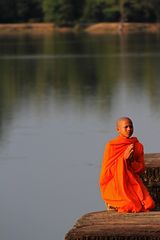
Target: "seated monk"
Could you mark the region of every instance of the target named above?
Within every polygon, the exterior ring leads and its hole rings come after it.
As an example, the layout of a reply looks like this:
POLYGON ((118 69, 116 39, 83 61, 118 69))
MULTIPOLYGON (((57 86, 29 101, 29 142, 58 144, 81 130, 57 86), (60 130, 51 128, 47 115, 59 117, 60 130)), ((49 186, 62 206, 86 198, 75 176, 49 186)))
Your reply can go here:
POLYGON ((139 175, 144 171, 144 157, 143 146, 136 137, 131 137, 133 133, 133 124, 131 119, 127 117, 123 117, 119 119, 118 118, 116 127, 119 134, 115 139, 109 141, 107 145, 104 153, 104 157, 100 174, 100 189, 102 197, 105 203, 109 208, 117 210, 119 212, 141 212, 148 211, 154 209, 155 204, 147 189, 144 185, 139 175))

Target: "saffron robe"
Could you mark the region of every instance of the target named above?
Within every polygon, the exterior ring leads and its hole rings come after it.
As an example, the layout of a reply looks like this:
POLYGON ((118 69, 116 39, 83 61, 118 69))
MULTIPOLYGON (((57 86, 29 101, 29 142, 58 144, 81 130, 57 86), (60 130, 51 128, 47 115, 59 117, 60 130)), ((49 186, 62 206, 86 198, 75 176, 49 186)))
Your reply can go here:
POLYGON ((152 210, 155 206, 155 204, 147 189, 144 185, 139 175, 141 173, 144 171, 144 155, 143 146, 136 137, 128 138, 123 138, 122 136, 118 136, 118 137, 110 141, 106 146, 100 174, 100 189, 102 197, 105 203, 115 208, 120 212, 138 212, 152 210), (131 144, 134 144, 134 150, 132 163, 128 161, 123 158, 125 149, 131 144))

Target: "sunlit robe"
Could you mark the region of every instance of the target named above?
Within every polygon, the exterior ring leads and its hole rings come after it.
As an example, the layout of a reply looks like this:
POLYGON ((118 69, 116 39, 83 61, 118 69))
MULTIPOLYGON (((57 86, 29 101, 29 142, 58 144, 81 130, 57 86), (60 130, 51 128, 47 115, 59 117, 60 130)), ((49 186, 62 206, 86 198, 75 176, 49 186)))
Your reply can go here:
POLYGON ((120 212, 138 212, 152 210, 155 206, 155 204, 149 193, 147 189, 144 185, 139 175, 141 173, 144 171, 144 157, 143 146, 136 137, 128 138, 124 138, 118 135, 118 137, 110 141, 106 146, 100 174, 100 189, 102 197, 105 203, 115 208, 120 212), (130 144, 134 144, 134 151, 133 160, 130 164, 127 160, 124 160, 123 156, 126 149, 130 144))

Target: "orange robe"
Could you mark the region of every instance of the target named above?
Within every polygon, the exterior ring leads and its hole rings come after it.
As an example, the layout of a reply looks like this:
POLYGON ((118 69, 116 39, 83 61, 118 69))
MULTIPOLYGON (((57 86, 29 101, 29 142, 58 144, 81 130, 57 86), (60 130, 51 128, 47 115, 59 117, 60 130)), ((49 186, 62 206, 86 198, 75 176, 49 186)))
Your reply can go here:
POLYGON ((155 204, 149 193, 147 189, 144 185, 139 175, 141 173, 144 171, 144 157, 143 146, 136 137, 128 138, 124 138, 118 135, 118 137, 110 141, 107 145, 104 153, 104 157, 100 174, 100 189, 103 200, 109 205, 113 207, 117 208, 118 212, 138 212, 152 210, 155 206, 155 204), (133 162, 128 164, 128 161, 123 159, 124 152, 130 144, 134 144, 134 149, 133 162))

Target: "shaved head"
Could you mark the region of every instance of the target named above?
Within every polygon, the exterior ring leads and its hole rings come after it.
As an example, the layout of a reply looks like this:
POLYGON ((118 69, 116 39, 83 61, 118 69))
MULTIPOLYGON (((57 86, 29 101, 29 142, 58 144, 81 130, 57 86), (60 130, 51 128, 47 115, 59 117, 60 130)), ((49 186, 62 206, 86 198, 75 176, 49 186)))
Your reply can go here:
POLYGON ((116 125, 117 129, 118 128, 121 122, 124 121, 128 120, 128 121, 132 123, 132 120, 128 117, 124 117, 126 116, 122 117, 118 119, 117 118, 116 125))
POLYGON ((133 130, 133 125, 132 120, 128 117, 122 117, 118 119, 116 123, 116 128, 119 134, 124 137, 129 138, 132 136, 133 132, 134 128, 133 130))

